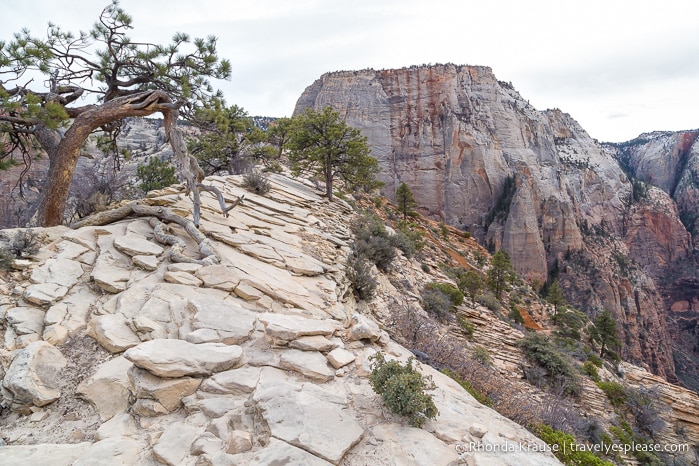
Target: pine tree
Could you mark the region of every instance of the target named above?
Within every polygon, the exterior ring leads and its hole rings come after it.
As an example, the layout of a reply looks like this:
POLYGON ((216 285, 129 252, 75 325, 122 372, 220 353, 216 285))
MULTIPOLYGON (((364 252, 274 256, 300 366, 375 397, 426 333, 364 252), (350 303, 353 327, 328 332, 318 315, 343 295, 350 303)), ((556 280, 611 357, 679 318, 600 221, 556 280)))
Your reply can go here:
POLYGON ((491 263, 491 267, 487 275, 487 283, 490 288, 498 299, 500 299, 504 290, 511 281, 513 272, 509 256, 506 252, 499 250, 492 256, 491 263))
POLYGON ((592 327, 590 331, 590 337, 592 341, 597 342, 600 346, 600 357, 604 357, 606 351, 611 348, 618 347, 621 343, 616 333, 616 323, 610 311, 604 310, 594 319, 592 327))
POLYGON ((560 285, 557 279, 555 279, 549 288, 546 298, 549 303, 554 306, 553 323, 556 324, 560 308, 566 304, 560 285))
POLYGON ((403 182, 399 186, 396 191, 396 201, 399 212, 402 214, 404 222, 408 218, 406 217, 415 215, 413 209, 417 207, 417 204, 415 200, 412 192, 407 184, 403 182))

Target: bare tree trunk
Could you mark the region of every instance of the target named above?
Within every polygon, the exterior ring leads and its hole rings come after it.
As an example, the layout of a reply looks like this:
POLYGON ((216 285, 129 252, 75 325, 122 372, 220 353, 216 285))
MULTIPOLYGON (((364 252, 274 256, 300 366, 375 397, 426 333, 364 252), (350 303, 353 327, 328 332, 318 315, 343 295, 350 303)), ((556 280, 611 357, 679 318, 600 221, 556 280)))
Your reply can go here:
POLYGON ((171 145, 183 168, 183 176, 187 182, 188 191, 195 190, 195 225, 198 225, 199 210, 197 185, 203 178, 204 174, 197 162, 187 151, 183 136, 176 124, 178 113, 177 106, 164 91, 148 91, 141 93, 117 98, 100 105, 93 105, 75 109, 75 119, 63 138, 56 147, 56 141, 49 138, 38 138, 50 156, 50 166, 37 214, 37 223, 42 226, 52 226, 62 224, 71 183, 77 164, 81 148, 88 137, 93 131, 110 123, 127 117, 146 116, 160 112, 164 117, 166 134, 171 145))

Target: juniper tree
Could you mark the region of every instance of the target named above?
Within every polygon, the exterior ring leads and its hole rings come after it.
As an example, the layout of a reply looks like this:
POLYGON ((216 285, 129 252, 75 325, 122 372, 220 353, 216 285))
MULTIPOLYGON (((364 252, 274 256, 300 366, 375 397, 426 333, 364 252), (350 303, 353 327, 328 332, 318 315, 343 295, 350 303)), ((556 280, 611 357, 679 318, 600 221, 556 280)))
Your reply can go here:
POLYGON ((115 139, 123 119, 129 117, 142 117, 158 113, 163 115, 165 132, 176 156, 181 164, 182 175, 195 194, 195 205, 198 200, 197 184, 203 179, 203 173, 186 149, 183 136, 177 126, 178 117, 188 117, 213 98, 222 98, 221 92, 214 92, 209 79, 229 78, 231 69, 229 61, 220 59, 216 52, 217 39, 213 36, 191 40, 187 34, 175 33, 169 46, 133 41, 125 34, 133 27, 131 18, 114 0, 102 12, 91 30, 75 35, 50 22, 45 39, 34 37, 28 29, 21 29, 10 42, 0 42, 0 133, 5 135, 0 152, 0 160, 21 156, 27 166, 38 152, 45 152, 50 162, 37 213, 37 223, 46 226, 59 224, 63 221, 69 189, 83 145, 92 132, 107 132, 115 139), (88 103, 82 103, 80 98, 89 97, 88 103))
POLYGON ((333 200, 333 181, 340 178, 348 187, 358 187, 363 186, 371 188, 378 186, 376 175, 379 169, 377 160, 371 156, 367 140, 359 130, 350 126, 329 106, 320 111, 308 109, 303 113, 292 118, 291 134, 288 146, 290 150, 289 159, 292 164, 292 171, 297 175, 303 173, 318 177, 324 180, 326 185, 326 194, 329 200, 333 200))

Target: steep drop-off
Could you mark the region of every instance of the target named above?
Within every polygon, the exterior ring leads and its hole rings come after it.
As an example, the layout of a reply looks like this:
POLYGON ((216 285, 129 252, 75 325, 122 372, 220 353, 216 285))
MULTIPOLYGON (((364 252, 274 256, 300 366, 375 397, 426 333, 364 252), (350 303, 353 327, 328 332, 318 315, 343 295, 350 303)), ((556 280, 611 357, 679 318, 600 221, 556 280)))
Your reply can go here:
POLYGON ((509 252, 516 270, 529 280, 541 283, 557 275, 566 289, 568 299, 592 316, 604 308, 611 310, 621 325, 622 356, 671 380, 676 380, 671 344, 667 332, 663 301, 656 283, 658 269, 687 257, 691 250, 691 237, 680 221, 672 199, 660 189, 643 199, 635 197, 632 183, 610 150, 591 138, 570 116, 558 110, 538 111, 517 93, 511 84, 497 80, 490 68, 447 64, 378 71, 370 70, 328 73, 307 88, 298 101, 295 112, 330 105, 366 135, 382 169, 380 179, 385 182, 384 194, 391 198, 399 183, 407 182, 425 214, 468 231, 493 249, 501 248, 509 252))

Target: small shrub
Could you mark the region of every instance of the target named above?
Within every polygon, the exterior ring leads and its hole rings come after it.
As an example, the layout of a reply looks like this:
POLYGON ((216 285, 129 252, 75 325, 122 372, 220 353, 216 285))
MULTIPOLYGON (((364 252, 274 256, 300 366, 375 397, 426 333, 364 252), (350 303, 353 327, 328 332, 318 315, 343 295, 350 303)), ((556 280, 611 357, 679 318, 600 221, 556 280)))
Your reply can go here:
POLYGON ((483 346, 479 345, 474 345, 471 350, 471 354, 474 359, 479 362, 485 366, 492 366, 492 359, 487 349, 483 346))
POLYGON ((251 192, 261 195, 268 193, 271 189, 271 185, 269 179, 266 175, 261 172, 257 170, 251 170, 244 175, 242 184, 245 189, 251 192))
POLYGON ((596 456, 591 451, 579 451, 582 450, 574 447, 579 443, 574 436, 565 433, 559 430, 555 430, 551 427, 547 425, 539 425, 536 430, 537 436, 551 446, 558 446, 552 449, 553 453, 560 461, 566 465, 604 466, 613 466, 613 464, 596 456))
POLYGON ((596 383, 596 384, 606 395, 612 406, 618 407, 622 405, 626 402, 627 398, 627 392, 625 388, 620 384, 615 382, 607 382, 601 381, 596 383))
POLYGON ((34 256, 39 250, 41 245, 38 239, 38 235, 36 232, 29 229, 25 229, 17 232, 11 242, 9 252, 17 259, 34 256))
POLYGON ((533 364, 545 370, 551 384, 559 386, 563 394, 568 395, 575 395, 579 393, 581 389, 572 365, 568 360, 555 346, 550 340, 543 335, 535 333, 529 333, 520 343, 523 351, 528 360, 533 364))
POLYGON ((421 296, 422 300, 422 305, 425 311, 435 316, 441 320, 447 320, 452 310, 452 302, 449 296, 437 289, 425 287, 422 292, 421 296))
POLYGON ((476 297, 476 301, 480 304, 484 306, 493 312, 497 314, 501 312, 501 305, 500 301, 496 298, 494 294, 487 292, 476 297))
POLYGON ((416 246, 414 241, 405 233, 401 231, 399 231, 390 237, 391 244, 398 249, 402 251, 407 258, 411 258, 415 254, 416 250, 416 246))
POLYGON ((14 263, 14 257, 12 253, 7 249, 0 247, 0 270, 7 270, 11 269, 14 263))
POLYGON ((588 360, 598 368, 602 368, 603 366, 603 361, 600 357, 593 353, 591 353, 588 358, 590 359, 588 360))
POLYGON ((351 284, 354 291, 359 299, 364 300, 370 300, 374 297, 377 284, 376 280, 371 276, 371 267, 365 259, 361 257, 350 255, 347 260, 346 265, 346 275, 351 284))
POLYGON ((474 325, 465 318, 462 316, 458 316, 457 319, 459 325, 464 333, 468 339, 472 338, 474 333, 475 329, 474 325))
POLYGON ((432 282, 426 285, 427 288, 440 291, 448 296, 454 307, 462 304, 464 300, 464 296, 462 292, 457 288, 449 283, 437 282, 432 282))
POLYGON ((439 414, 431 396, 424 392, 435 388, 430 378, 425 378, 413 368, 413 358, 411 358, 403 365, 396 361, 386 361, 382 353, 378 352, 370 357, 372 374, 368 377, 374 391, 382 396, 383 401, 392 412, 409 417, 409 424, 414 427, 422 427, 427 419, 433 419, 439 414))
POLYGON ((524 319, 516 305, 513 303, 511 303, 509 315, 510 320, 511 319, 516 323, 522 325, 524 324, 524 319))
POLYGON ((153 190, 158 190, 177 183, 176 168, 170 163, 157 157, 151 157, 147 163, 141 164, 137 167, 136 177, 140 182, 140 188, 146 193, 153 190))
POLYGON ((582 372, 590 377, 593 381, 598 382, 600 380, 597 366, 592 362, 591 361, 587 361, 583 364, 582 368, 582 372))
POLYGON ((431 269, 429 265, 425 263, 422 263, 421 266, 422 271, 426 273, 431 273, 431 269))

